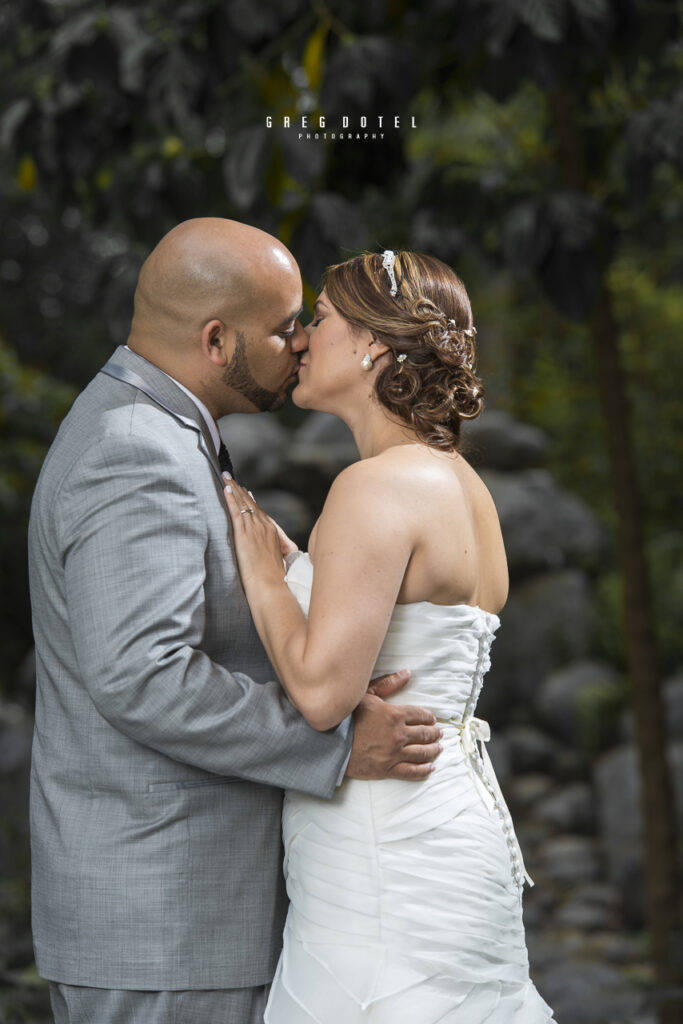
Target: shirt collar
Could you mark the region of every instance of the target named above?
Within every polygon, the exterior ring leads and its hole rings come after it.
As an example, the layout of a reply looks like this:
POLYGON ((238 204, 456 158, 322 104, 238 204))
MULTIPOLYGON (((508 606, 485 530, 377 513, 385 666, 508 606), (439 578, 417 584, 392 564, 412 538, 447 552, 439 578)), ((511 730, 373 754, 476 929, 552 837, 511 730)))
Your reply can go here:
MULTIPOLYGON (((215 446, 216 454, 218 454, 221 446, 221 437, 216 422, 207 408, 202 401, 180 382, 169 374, 162 370, 168 378, 192 400, 201 414, 209 430, 215 446)), ((133 351, 126 344, 124 347, 129 351, 133 351)))

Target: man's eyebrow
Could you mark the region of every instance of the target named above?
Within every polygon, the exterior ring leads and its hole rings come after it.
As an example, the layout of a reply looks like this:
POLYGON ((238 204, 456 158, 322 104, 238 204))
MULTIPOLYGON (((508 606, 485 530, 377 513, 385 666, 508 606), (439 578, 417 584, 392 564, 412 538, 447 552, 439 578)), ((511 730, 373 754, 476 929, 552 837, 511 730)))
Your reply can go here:
POLYGON ((285 326, 289 324, 293 321, 298 319, 302 313, 304 308, 302 304, 298 310, 287 317, 282 321, 280 326, 285 326))

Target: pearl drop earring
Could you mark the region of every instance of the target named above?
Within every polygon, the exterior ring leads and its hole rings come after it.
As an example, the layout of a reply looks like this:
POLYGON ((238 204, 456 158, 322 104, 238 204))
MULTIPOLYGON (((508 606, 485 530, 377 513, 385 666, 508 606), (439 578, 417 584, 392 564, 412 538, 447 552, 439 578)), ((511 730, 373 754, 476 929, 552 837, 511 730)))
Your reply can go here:
POLYGON ((361 368, 366 371, 371 370, 373 366, 373 362, 369 353, 366 354, 361 362, 361 368))

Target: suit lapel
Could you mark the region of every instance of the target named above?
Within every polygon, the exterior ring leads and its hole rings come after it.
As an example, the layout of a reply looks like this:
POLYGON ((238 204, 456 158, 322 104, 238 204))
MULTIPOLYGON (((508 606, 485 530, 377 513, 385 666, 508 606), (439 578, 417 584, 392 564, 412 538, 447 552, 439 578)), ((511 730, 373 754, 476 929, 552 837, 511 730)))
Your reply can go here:
POLYGON ((132 351, 120 345, 101 372, 130 384, 139 390, 176 419, 179 424, 186 428, 196 431, 200 447, 222 485, 222 477, 213 439, 205 420, 197 406, 187 394, 179 388, 169 376, 153 364, 132 351))

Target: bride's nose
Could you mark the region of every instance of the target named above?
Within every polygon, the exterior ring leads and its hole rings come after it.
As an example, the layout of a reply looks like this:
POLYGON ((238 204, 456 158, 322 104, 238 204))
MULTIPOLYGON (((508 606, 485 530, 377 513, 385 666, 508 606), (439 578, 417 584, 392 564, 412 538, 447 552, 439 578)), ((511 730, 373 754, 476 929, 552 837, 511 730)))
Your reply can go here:
POLYGON ((308 347, 308 328, 303 327, 297 319, 294 332, 291 337, 290 342, 292 352, 297 353, 306 350, 308 347))

